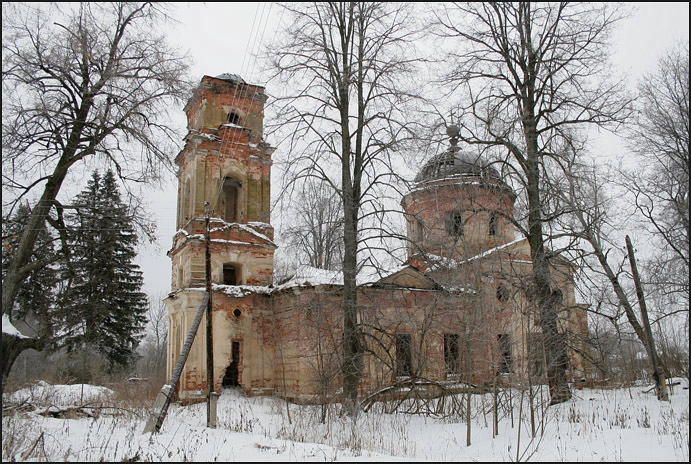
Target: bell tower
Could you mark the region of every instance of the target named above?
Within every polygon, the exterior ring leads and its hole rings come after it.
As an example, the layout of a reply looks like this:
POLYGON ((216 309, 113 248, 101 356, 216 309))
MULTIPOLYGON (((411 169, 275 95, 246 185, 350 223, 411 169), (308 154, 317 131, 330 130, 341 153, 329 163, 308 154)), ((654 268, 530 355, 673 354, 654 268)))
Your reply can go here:
POLYGON ((266 286, 272 284, 273 256, 273 229, 270 223, 270 180, 271 154, 275 150, 263 141, 263 116, 266 97, 263 87, 249 84, 236 74, 222 74, 216 77, 204 76, 185 107, 188 123, 188 134, 185 139, 185 146, 175 159, 178 169, 179 188, 178 192, 177 229, 169 255, 172 259, 172 290, 205 286, 204 239, 205 208, 211 211, 211 271, 213 284, 266 286))
MULTIPOLYGON (((252 296, 242 297, 247 293, 254 295, 264 295, 273 279, 274 232, 270 222, 270 174, 272 149, 263 139, 263 120, 266 97, 263 87, 249 84, 235 74, 222 74, 216 77, 204 76, 184 108, 187 116, 188 130, 184 147, 176 157, 178 184, 177 228, 169 255, 172 260, 172 289, 165 301, 169 315, 169 324, 167 375, 169 379, 199 307, 204 300, 206 281, 206 215, 210 217, 209 224, 213 316, 214 388, 219 388, 232 355, 236 384, 242 380, 247 389, 256 384, 263 371, 263 338, 259 328, 265 319, 263 305, 252 296), (245 368, 251 361, 260 369, 245 368)), ((206 389, 206 333, 199 329, 183 370, 179 388, 180 398, 191 398, 199 391, 206 389)))

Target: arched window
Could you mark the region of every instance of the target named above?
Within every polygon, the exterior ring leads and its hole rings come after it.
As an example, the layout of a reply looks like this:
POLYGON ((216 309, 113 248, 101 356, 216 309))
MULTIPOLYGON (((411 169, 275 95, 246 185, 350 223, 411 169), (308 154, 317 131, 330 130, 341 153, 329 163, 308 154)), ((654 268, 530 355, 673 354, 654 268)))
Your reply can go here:
POLYGON ((240 117, 239 114, 234 111, 230 111, 228 115, 228 123, 230 124, 239 125, 240 121, 240 117))
POLYGON ((498 222, 497 215, 494 213, 490 214, 489 225, 488 231, 490 236, 495 236, 497 233, 498 226, 498 222))
POLYGON ((423 224, 421 220, 417 219, 412 219, 412 239, 415 243, 419 243, 423 241, 423 224))
POLYGON ((183 225, 189 220, 191 219, 193 208, 193 202, 191 196, 190 179, 188 178, 185 182, 183 202, 183 225))
POLYGON ((463 215, 461 211, 455 211, 451 213, 448 221, 447 230, 450 235, 454 237, 462 237, 464 234, 464 230, 463 215))
POLYGON ((223 183, 222 190, 223 188, 224 208, 224 218, 226 222, 238 222, 238 201, 241 184, 240 182, 229 177, 225 177, 223 183))
POLYGON ((498 301, 504 302, 508 300, 510 296, 508 289, 502 285, 501 285, 497 288, 496 292, 496 296, 498 301))
POLYGON ((396 359, 395 370, 396 376, 410 376, 412 373, 412 354, 411 350, 412 346, 411 334, 395 334, 395 351, 396 359))

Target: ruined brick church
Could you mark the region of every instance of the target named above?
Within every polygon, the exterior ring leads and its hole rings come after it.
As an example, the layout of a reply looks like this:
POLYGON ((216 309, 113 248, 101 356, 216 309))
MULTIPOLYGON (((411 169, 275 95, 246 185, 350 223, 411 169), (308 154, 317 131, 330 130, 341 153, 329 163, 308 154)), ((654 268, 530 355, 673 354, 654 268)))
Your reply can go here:
MULTIPOLYGON (((223 74, 216 77, 204 76, 185 108, 189 130, 184 147, 175 160, 179 168, 177 229, 169 255, 172 259, 172 290, 166 299, 170 323, 167 360, 169 378, 205 291, 205 203, 211 211, 210 243, 213 311, 214 389, 236 386, 248 394, 274 394, 303 403, 337 397, 340 390, 340 355, 342 348, 341 276, 336 273, 303 268, 285 282, 273 281, 274 232, 270 219, 270 180, 273 148, 263 140, 264 87, 249 84, 237 75, 223 74)), ((407 263, 389 272, 358 276, 359 316, 371 349, 364 357, 362 395, 410 376, 445 382, 464 381, 482 384, 498 377, 520 381, 530 374, 535 382, 546 375, 538 314, 527 298, 532 268, 528 240, 518 237, 512 222, 516 195, 493 167, 458 148, 457 131, 450 127, 450 147, 426 162, 415 179, 415 186, 402 199, 409 241, 407 263)), ((587 334, 586 311, 575 300, 572 266, 557 257, 552 264, 552 275, 562 293, 559 325, 566 333, 587 334)), ((194 341, 177 394, 183 400, 202 396, 206 387, 206 342, 203 322, 194 341)), ((574 379, 583 376, 584 363, 577 349, 569 353, 569 373, 574 379)), ((569 345, 578 347, 578 336, 569 345)))

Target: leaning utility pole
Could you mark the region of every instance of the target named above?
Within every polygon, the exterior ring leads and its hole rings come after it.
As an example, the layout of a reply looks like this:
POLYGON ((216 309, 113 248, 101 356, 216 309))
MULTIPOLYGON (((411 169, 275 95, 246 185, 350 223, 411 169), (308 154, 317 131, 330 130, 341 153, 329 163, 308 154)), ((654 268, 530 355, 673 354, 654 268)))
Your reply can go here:
POLYGON ((206 291, 208 295, 206 313, 206 340, 207 362, 207 427, 216 428, 216 396, 214 390, 213 359, 212 315, 211 267, 210 250, 210 205, 208 201, 204 203, 205 213, 205 239, 206 245, 205 254, 206 276, 206 291))
POLYGON ((155 433, 159 432, 167 413, 168 408, 176 391, 187 359, 205 311, 209 296, 208 292, 196 311, 195 316, 178 358, 170 380, 167 384, 164 384, 155 401, 153 410, 144 428, 144 433, 155 433))

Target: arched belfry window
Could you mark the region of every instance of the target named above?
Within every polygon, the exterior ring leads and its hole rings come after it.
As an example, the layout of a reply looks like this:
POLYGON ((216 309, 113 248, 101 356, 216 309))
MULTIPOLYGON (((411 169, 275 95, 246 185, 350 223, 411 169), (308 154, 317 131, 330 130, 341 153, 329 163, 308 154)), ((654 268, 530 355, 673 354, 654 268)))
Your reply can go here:
POLYGON ((464 233, 463 213, 460 211, 453 211, 448 219, 447 230, 450 235, 454 237, 463 237, 464 233))
POLYGON ((228 115, 228 122, 229 124, 240 125, 240 117, 238 113, 234 111, 230 111, 228 115))
POLYGON ((185 180, 184 189, 183 205, 182 209, 183 213, 183 225, 191 218, 193 209, 193 200, 191 195, 190 180, 189 178, 185 180))
POLYGON ((222 188, 224 203, 224 218, 226 222, 238 222, 238 207, 241 184, 240 182, 229 177, 224 177, 222 188))

